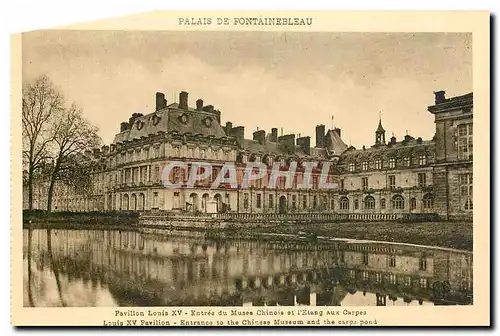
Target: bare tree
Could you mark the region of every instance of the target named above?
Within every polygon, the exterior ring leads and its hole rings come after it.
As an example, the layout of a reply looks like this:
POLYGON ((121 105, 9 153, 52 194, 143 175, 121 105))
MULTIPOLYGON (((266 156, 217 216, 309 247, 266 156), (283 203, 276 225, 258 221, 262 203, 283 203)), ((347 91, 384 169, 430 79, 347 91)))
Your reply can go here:
MULTIPOLYGON (((75 177, 75 172, 83 172, 81 168, 88 165, 87 161, 75 159, 81 157, 86 150, 95 148, 99 146, 101 142, 97 127, 93 126, 83 117, 82 111, 74 104, 69 108, 59 112, 56 120, 53 124, 52 130, 53 138, 52 148, 53 154, 53 166, 50 175, 50 181, 47 198, 47 211, 51 212, 54 190, 57 180, 65 179, 69 177, 75 177)), ((90 181, 90 176, 78 176, 89 183, 90 181)))
POLYGON ((27 85, 23 90, 22 101, 22 120, 23 142, 23 162, 26 168, 25 181, 28 187, 28 209, 33 210, 33 185, 36 172, 49 156, 48 149, 49 144, 53 139, 51 129, 51 122, 54 114, 62 110, 64 105, 63 95, 58 91, 48 77, 42 75, 32 84, 27 85))

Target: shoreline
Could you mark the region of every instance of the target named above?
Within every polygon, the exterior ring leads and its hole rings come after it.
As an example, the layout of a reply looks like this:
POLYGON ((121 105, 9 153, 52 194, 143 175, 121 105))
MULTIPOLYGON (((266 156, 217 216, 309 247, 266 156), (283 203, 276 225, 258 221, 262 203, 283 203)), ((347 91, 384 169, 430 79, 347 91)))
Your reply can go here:
POLYGON ((211 227, 163 225, 139 225, 139 221, 135 218, 122 218, 115 216, 102 217, 89 215, 70 218, 61 217, 57 218, 36 218, 32 216, 23 220, 23 229, 110 230, 133 231, 149 230, 159 234, 172 234, 179 232, 204 233, 207 238, 242 239, 261 239, 267 237, 279 237, 283 239, 301 239, 329 241, 339 240, 378 243, 406 244, 430 247, 447 248, 456 250, 469 251, 473 250, 472 222, 438 222, 416 223, 380 222, 346 222, 280 225, 275 227, 255 227, 250 230, 246 228, 217 228, 211 227))

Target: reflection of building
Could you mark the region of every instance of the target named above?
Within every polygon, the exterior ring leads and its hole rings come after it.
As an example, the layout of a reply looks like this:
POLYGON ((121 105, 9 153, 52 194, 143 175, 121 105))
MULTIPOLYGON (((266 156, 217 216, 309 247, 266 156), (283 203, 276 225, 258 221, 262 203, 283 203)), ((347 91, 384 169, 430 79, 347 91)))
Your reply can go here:
MULTIPOLYGON (((310 294, 314 294, 316 305, 340 305, 346 296, 363 291, 376 295, 371 304, 381 304, 386 301, 382 297, 413 301, 417 300, 448 304, 470 304, 472 296, 472 253, 385 244, 311 243, 300 241, 208 241, 201 238, 161 237, 134 232, 104 231, 73 231, 51 230, 51 255, 59 272, 71 273, 72 277, 96 277, 114 291, 117 300, 122 302, 127 298, 120 298, 120 293, 135 292, 154 305, 240 305, 248 301, 255 305, 293 305, 296 301, 300 304, 311 304, 310 294)), ((47 230, 34 230, 32 236, 32 259, 40 261, 47 257, 47 230)), ((28 242, 25 234, 24 249, 26 258, 28 242)))
MULTIPOLYGON (((368 148, 356 149, 343 143, 340 128, 326 130, 324 124, 316 127, 316 143, 313 147, 308 136, 296 137, 292 134, 278 136, 278 129, 274 127, 269 135, 263 130, 254 131, 252 140, 244 139, 244 126, 233 127, 230 121, 221 127, 221 112, 197 99, 195 108, 188 107, 188 93, 180 92, 179 102, 168 105, 163 93, 156 93, 156 111, 146 115, 134 113, 127 122, 123 122, 112 144, 86 156, 96 162, 95 174, 90 178, 94 188, 90 195, 78 195, 66 190, 59 192, 54 199, 55 209, 77 211, 100 210, 127 210, 138 211, 154 209, 198 212, 279 213, 307 212, 370 213, 438 213, 445 217, 450 216, 472 217, 472 94, 445 100, 444 91, 436 92, 436 105, 429 107, 429 111, 436 115, 436 137, 429 141, 407 135, 399 142, 394 136, 386 142, 386 132, 380 121, 375 131, 374 144, 368 148), (168 162, 181 160, 189 163, 193 161, 210 163, 213 167, 213 178, 197 182, 194 188, 164 188, 161 181, 163 169, 168 162), (298 165, 297 173, 287 187, 285 178, 278 179, 277 188, 268 188, 267 176, 252 183, 249 188, 241 188, 244 166, 249 162, 264 163, 269 169, 278 162, 281 170, 287 170, 293 161, 298 165), (209 187, 225 162, 237 163, 239 189, 228 188, 225 184, 215 190, 209 187), (321 168, 325 162, 332 163, 328 182, 338 182, 341 188, 334 190, 320 190, 321 168), (309 189, 297 189, 303 180, 306 164, 313 161, 320 163, 314 170, 309 189)), ((174 183, 186 184, 189 176, 183 169, 177 169, 170 175, 174 183)), ((43 198, 44 192, 34 195, 43 198)), ((38 199, 35 205, 45 204, 38 199)))

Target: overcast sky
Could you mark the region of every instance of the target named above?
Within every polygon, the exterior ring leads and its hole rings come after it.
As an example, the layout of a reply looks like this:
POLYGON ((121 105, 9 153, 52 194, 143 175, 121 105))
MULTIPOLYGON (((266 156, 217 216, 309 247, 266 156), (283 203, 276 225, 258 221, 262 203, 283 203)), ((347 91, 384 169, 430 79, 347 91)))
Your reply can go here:
POLYGON ((433 91, 444 89, 449 97, 472 92, 472 34, 438 33, 391 34, 375 33, 286 33, 262 32, 171 32, 77 31, 47 30, 23 34, 23 81, 30 81, 42 74, 48 75, 64 94, 69 102, 76 102, 84 111, 89 120, 100 128, 100 134, 107 145, 119 130, 119 122, 126 121, 133 112, 149 113, 154 110, 156 91, 166 92, 168 103, 177 102, 180 90, 189 91, 190 106, 199 98, 222 111, 222 124, 231 120, 235 126, 244 124, 247 138, 258 128, 269 132, 272 127, 283 128, 284 132, 311 136, 314 144, 314 127, 321 122, 331 129, 333 114, 335 126, 341 128, 344 141, 358 147, 372 145, 380 111, 387 139, 394 133, 399 140, 407 131, 415 137, 432 138, 435 132, 433 118, 426 108, 433 103, 433 91))

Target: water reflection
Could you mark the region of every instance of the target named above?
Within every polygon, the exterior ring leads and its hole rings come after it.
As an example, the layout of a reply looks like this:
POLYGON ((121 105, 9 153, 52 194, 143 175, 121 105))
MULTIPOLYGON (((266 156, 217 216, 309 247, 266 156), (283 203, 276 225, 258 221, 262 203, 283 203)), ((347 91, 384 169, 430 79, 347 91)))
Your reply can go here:
POLYGON ((433 305, 472 304, 472 253, 438 249, 424 249, 419 247, 366 243, 290 241, 271 240, 261 241, 222 239, 206 239, 201 233, 197 236, 163 235, 122 231, 44 230, 24 230, 24 306, 262 306, 282 305, 348 306, 433 305))

